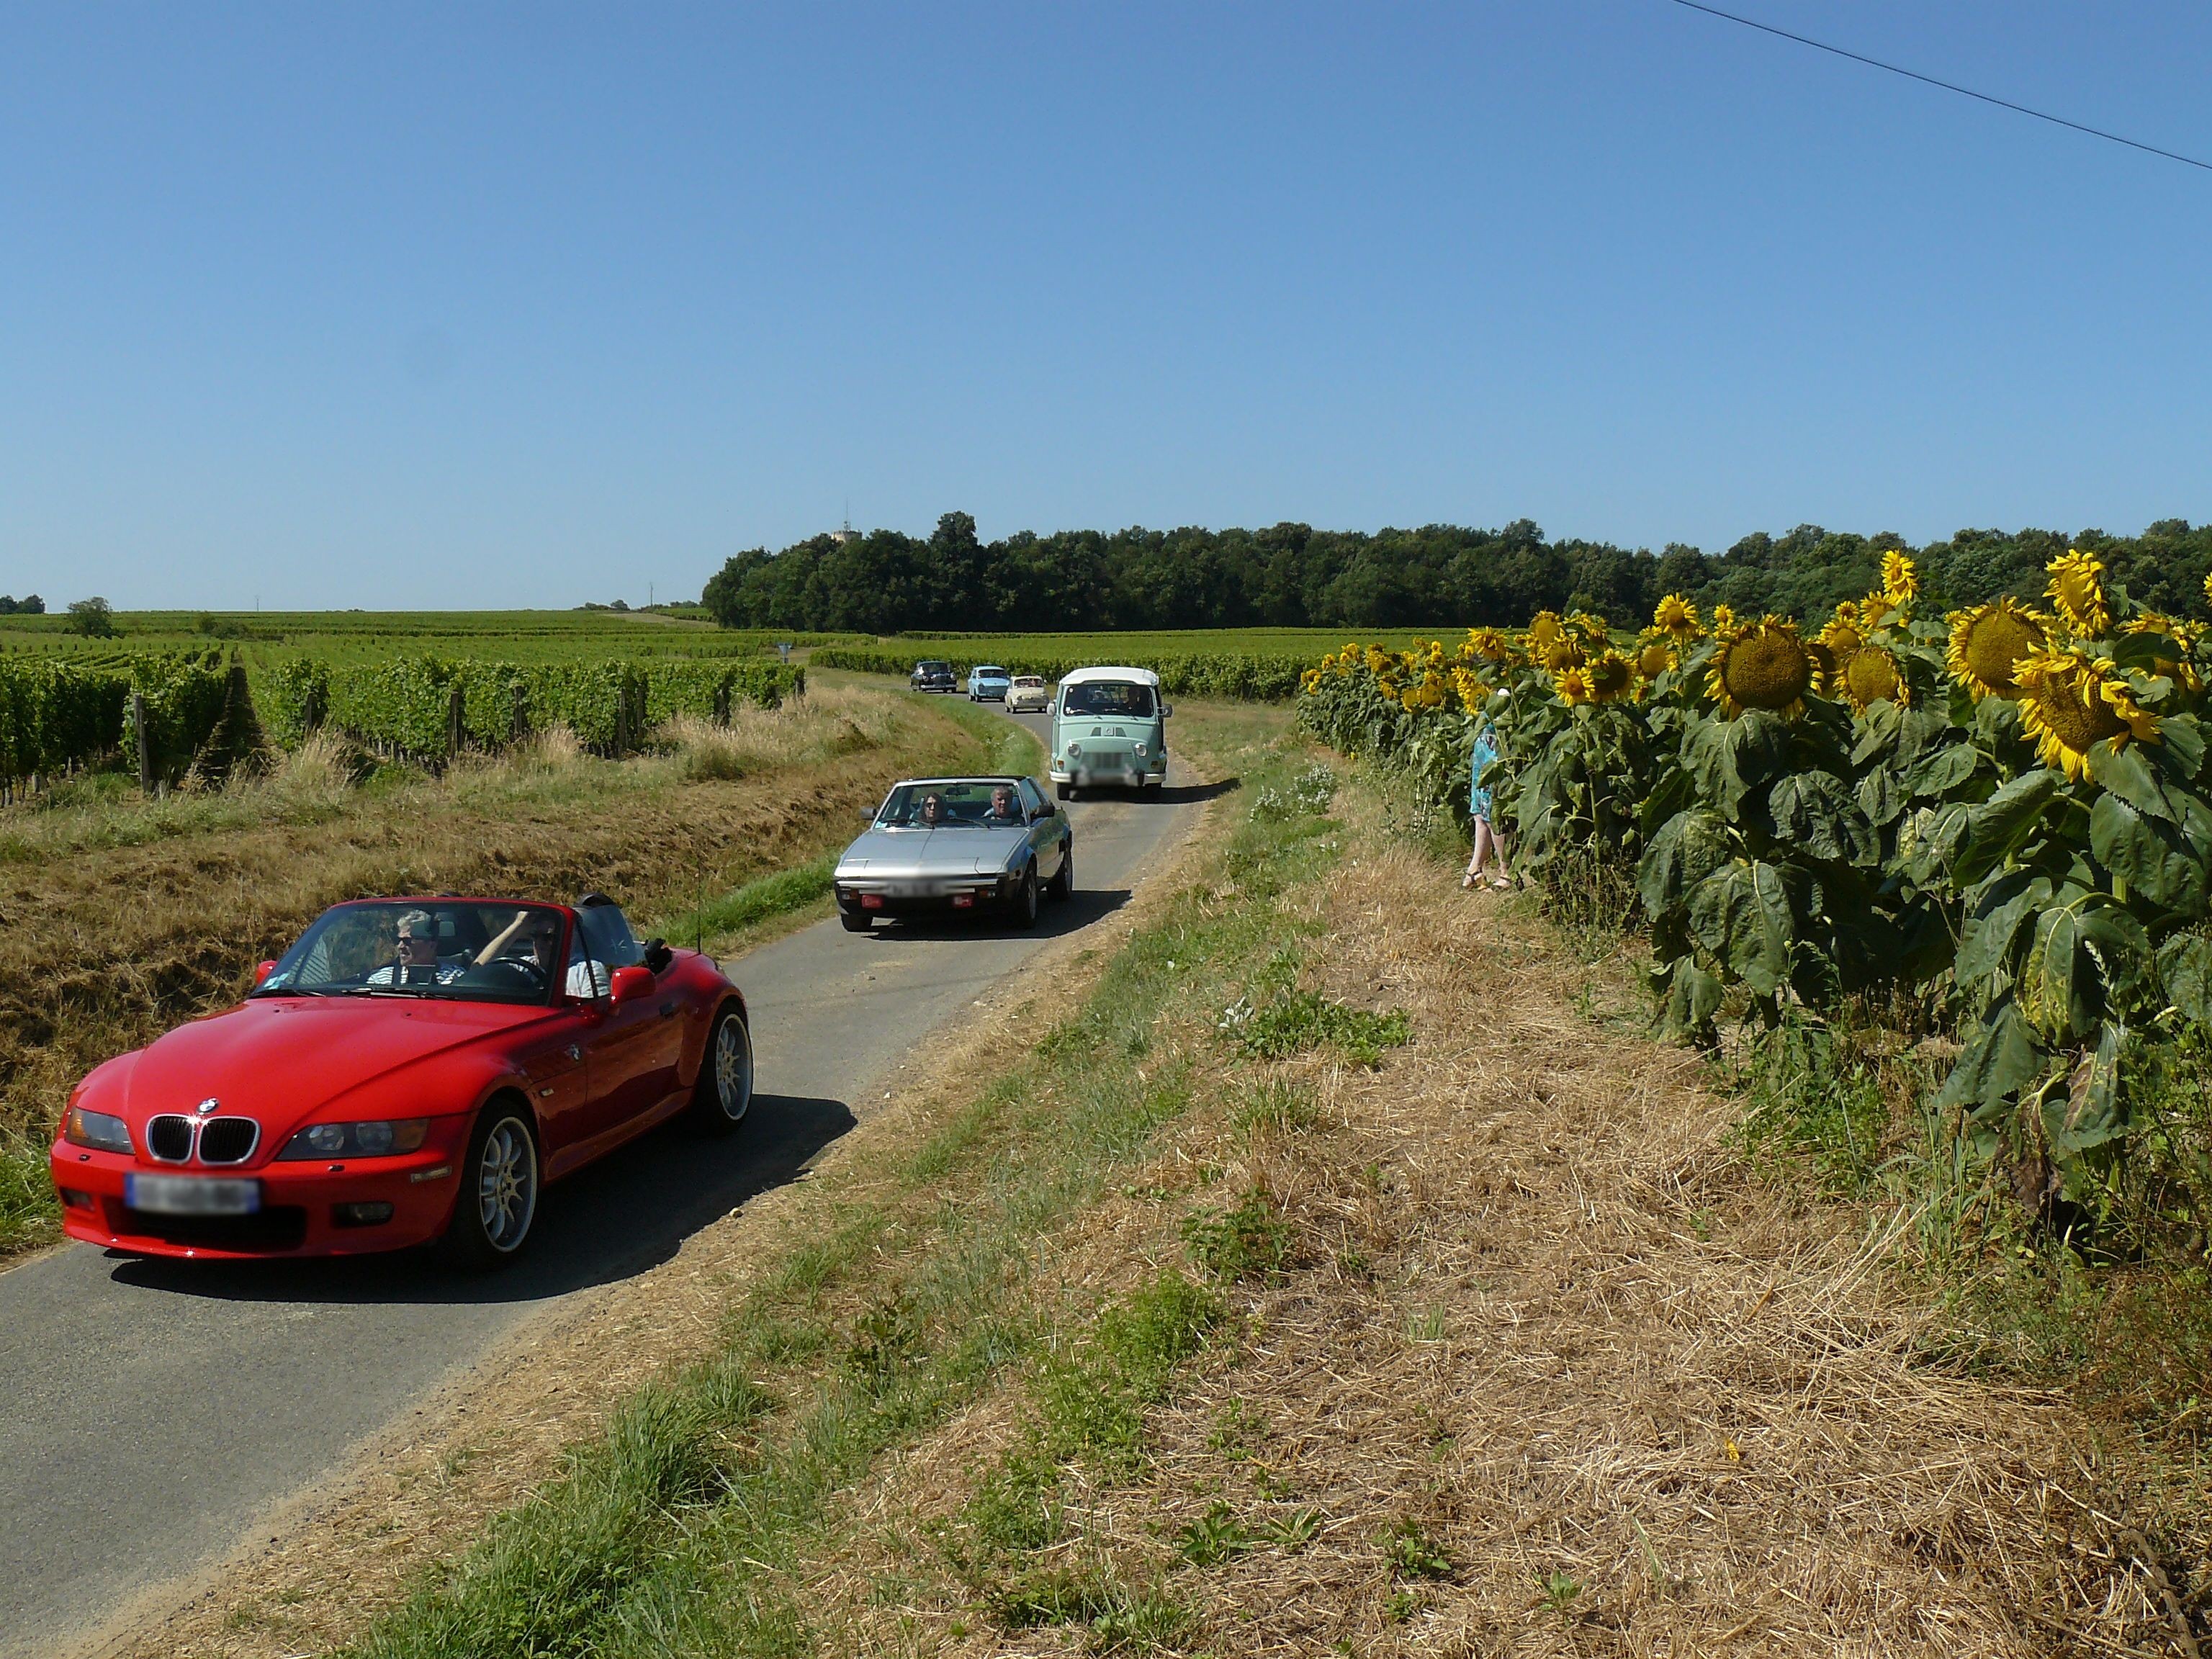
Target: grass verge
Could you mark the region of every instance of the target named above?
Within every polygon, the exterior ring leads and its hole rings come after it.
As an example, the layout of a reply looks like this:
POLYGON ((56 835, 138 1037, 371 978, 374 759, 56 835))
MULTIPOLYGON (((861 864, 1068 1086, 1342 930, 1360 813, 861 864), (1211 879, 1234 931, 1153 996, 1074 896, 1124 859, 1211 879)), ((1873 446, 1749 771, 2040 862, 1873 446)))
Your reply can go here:
MULTIPOLYGON (((1061 1305, 1039 1280, 1057 1229, 1085 1210, 1188 1109, 1202 1075, 1188 1054, 1155 1054, 1164 1032, 1197 1006, 1222 1007, 1245 994, 1249 975, 1299 945, 1308 924, 1279 898, 1334 858, 1327 818, 1307 811, 1239 821, 1206 882, 1110 960, 1082 1007, 911 1152, 823 1193, 799 1244, 771 1267, 729 1314, 718 1352, 627 1401, 600 1440, 576 1451, 568 1474, 501 1521, 454 1567, 360 1640, 359 1655, 785 1654, 810 1648, 807 1613, 790 1586, 849 1490, 884 1453, 944 1419, 1000 1376, 1064 1349, 1074 1333, 1090 1331, 1070 1364, 1046 1364, 1039 1386, 1067 1401, 1121 1401, 1075 1439, 1128 1447, 1132 1418, 1202 1338, 1204 1288, 1171 1273, 1118 1310, 1061 1305), (1121 1388, 1089 1388, 1110 1364, 1121 1388)), ((1298 756, 1272 745, 1238 757, 1248 781, 1291 775, 1298 756)), ((1122 1611, 1139 1623, 1165 1616, 1132 1591, 1122 1611)))

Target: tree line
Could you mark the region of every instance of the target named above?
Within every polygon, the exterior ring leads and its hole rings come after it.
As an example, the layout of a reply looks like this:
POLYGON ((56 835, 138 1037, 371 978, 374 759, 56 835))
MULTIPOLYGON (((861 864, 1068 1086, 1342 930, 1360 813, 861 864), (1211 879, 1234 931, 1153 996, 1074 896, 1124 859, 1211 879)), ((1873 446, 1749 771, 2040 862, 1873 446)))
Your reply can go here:
POLYGON ((1865 536, 1802 525, 1779 537, 1756 532, 1717 555, 1678 542, 1655 552, 1576 539, 1553 541, 1525 519, 1493 530, 1442 525, 1366 532, 1319 530, 1291 522, 1261 529, 1073 531, 980 540, 971 515, 954 511, 925 539, 891 530, 816 536, 775 552, 760 547, 732 556, 707 584, 702 602, 724 627, 879 634, 942 630, 1054 631, 1316 625, 1346 629, 1523 623, 1540 610, 1586 609, 1620 624, 1640 623, 1670 591, 1748 614, 1771 611, 1816 619, 1878 584, 1881 554, 1893 548, 1911 552, 1937 609, 2042 593, 2046 562, 2071 546, 2095 551, 2141 603, 2181 616, 2205 615, 2203 579, 2212 564, 2212 526, 2161 520, 2133 538, 2082 532, 1965 530, 1917 548, 1892 532, 1865 536))

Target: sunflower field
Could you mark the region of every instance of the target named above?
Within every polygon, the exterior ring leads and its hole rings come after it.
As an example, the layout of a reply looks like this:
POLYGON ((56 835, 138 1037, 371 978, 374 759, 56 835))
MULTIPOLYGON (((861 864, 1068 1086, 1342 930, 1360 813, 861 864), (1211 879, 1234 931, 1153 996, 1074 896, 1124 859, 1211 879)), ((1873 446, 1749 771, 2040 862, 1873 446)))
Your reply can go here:
POLYGON ((1482 779, 1520 867, 1541 883, 1585 879, 1595 865, 1633 884, 1652 943, 1651 985, 1669 1030, 1709 1040, 1724 1014, 1774 1024, 1793 1006, 1822 1013, 1860 996, 1959 1042, 1936 1103, 1962 1111, 1980 1142, 2047 1162, 2083 1198, 2125 1148, 2130 1066, 2142 1045, 2212 1025, 2212 782, 2202 723, 2212 660, 2202 626, 2141 608, 2088 555, 2072 551, 2051 562, 2045 608, 2004 599, 1938 617, 1922 614, 1911 559, 1888 554, 1879 588, 1841 607, 1813 635, 1789 618, 1709 614, 1672 595, 1633 636, 1588 615, 1542 613, 1516 634, 1488 629, 1394 653, 1351 644, 1303 674, 1301 723, 1333 747, 1393 763, 1431 804, 1466 803, 1474 732, 1490 720, 1500 755, 1482 779))

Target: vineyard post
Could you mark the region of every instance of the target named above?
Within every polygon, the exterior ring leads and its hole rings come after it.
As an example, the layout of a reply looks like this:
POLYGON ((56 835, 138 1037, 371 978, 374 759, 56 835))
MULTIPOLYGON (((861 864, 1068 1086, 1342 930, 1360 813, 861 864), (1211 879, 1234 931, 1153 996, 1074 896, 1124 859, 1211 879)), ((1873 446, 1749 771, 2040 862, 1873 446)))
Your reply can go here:
POLYGON ((130 695, 131 714, 136 738, 137 770, 142 793, 155 793, 156 783, 154 775, 152 751, 146 707, 143 695, 134 690, 130 695))
POLYGON ((449 688, 447 727, 447 757, 450 760, 459 756, 462 748, 465 732, 465 689, 463 681, 457 677, 449 688))

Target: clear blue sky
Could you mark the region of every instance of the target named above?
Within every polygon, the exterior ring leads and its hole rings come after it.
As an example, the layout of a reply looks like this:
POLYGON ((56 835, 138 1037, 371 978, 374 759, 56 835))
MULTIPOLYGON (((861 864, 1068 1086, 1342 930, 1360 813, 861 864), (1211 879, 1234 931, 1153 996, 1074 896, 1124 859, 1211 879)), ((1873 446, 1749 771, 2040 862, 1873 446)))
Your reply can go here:
MULTIPOLYGON (((2134 531, 2155 517, 2212 518, 2212 176, 1947 95, 1652 0, 1409 6, 501 6, 13 3, 0 10, 0 590, 142 606, 483 606, 692 595, 727 553, 853 521, 925 532, 945 509, 972 511, 982 531, 1304 521, 1337 528, 1534 518, 1551 534, 1707 547, 1802 521, 1925 539, 1967 524, 2134 531)), ((2212 7, 2046 0, 1736 0, 1732 9, 2212 160, 2212 7)))

